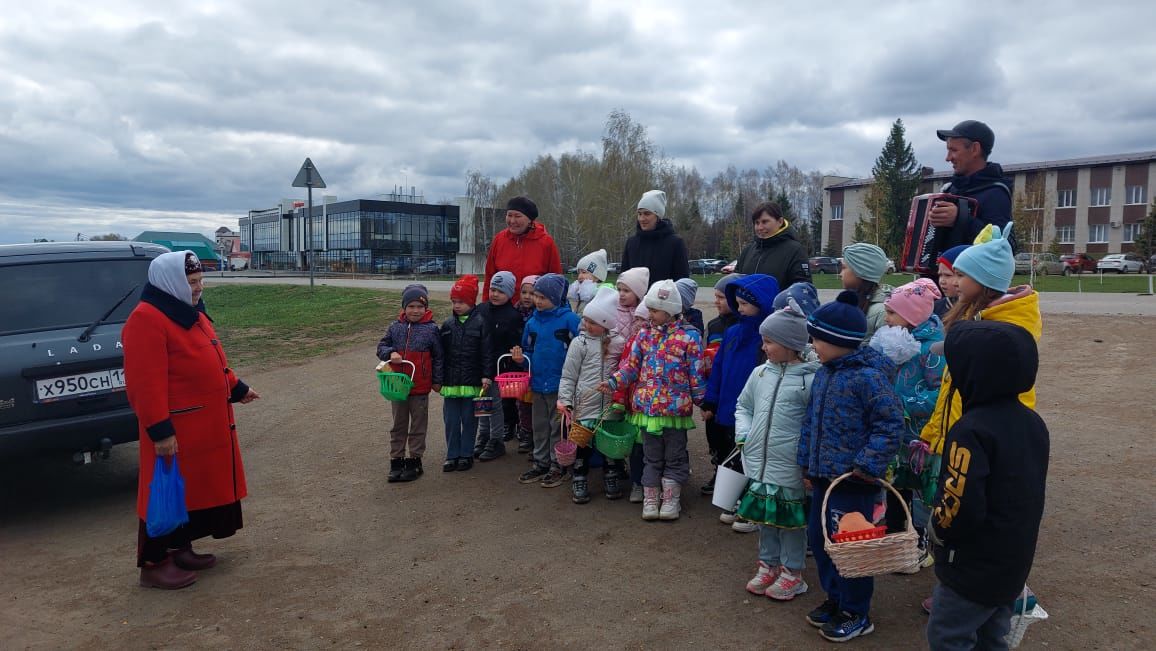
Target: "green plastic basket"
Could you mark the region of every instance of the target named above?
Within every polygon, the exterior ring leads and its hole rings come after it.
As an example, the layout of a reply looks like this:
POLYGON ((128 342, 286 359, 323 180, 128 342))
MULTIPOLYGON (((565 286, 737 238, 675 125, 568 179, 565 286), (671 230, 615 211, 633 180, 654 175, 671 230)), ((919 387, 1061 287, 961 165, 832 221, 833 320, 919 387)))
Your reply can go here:
POLYGON ((619 460, 628 458, 634 446, 638 432, 638 427, 625 421, 603 421, 597 428, 595 432, 595 446, 604 456, 610 459, 619 460))
POLYGON ((414 385, 413 378, 416 368, 415 364, 404 359, 401 364, 408 364, 411 368, 411 373, 408 375, 396 372, 377 371, 380 393, 386 399, 392 401, 405 401, 414 385))

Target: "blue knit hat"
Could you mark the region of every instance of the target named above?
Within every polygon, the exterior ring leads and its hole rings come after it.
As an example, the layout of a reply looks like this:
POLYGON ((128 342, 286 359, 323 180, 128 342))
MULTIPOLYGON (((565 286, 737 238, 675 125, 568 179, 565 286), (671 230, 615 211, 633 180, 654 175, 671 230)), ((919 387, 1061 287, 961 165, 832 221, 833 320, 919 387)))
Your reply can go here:
POLYGON ((823 305, 808 317, 807 330, 811 337, 842 348, 857 349, 867 335, 867 322, 865 314, 859 307, 859 297, 854 291, 843 290, 835 301, 823 305))
POLYGON ((870 282, 879 283, 887 269, 889 261, 885 252, 879 247, 873 244, 858 242, 846 247, 842 250, 844 262, 857 277, 870 282))
POLYGON ((562 275, 554 273, 551 273, 540 276, 534 284, 534 291, 542 294, 556 307, 563 305, 565 300, 568 284, 567 280, 562 275))
POLYGON ((941 253, 937 260, 937 263, 945 264, 950 268, 954 268, 954 264, 960 254, 970 246, 970 245, 965 244, 952 247, 941 253))
POLYGON ((817 290, 813 284, 806 282, 796 282, 777 295, 773 304, 774 310, 780 310, 788 306, 788 300, 793 298, 805 317, 813 313, 820 305, 817 290))
POLYGON ((1014 253, 1006 236, 1012 232, 1013 223, 1009 222, 1002 230, 998 227, 991 226, 991 240, 969 247, 958 255, 953 266, 954 270, 967 276, 981 285, 1005 294, 1011 283, 1015 268, 1014 253))
POLYGON ((698 286, 696 282, 689 278, 683 278, 675 281, 675 283, 680 295, 684 312, 694 305, 697 294, 698 286))

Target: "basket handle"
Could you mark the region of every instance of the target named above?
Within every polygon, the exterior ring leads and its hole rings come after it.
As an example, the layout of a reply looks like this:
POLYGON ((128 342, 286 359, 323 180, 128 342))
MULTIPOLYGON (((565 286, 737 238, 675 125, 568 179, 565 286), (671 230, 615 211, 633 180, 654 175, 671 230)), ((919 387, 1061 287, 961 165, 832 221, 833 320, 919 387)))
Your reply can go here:
POLYGON ((390 364, 408 364, 411 368, 410 377, 411 382, 416 374, 416 365, 412 362, 403 358, 400 362, 390 362, 390 364))
MULTIPOLYGON (((513 358, 512 354, 502 354, 498 359, 496 365, 496 371, 500 373, 500 364, 502 359, 507 358, 513 358)), ((523 355, 526 366, 527 371, 525 372, 529 373, 531 368, 530 359, 529 355, 523 355)))
POLYGON ((737 444, 732 452, 720 465, 724 466, 737 456, 737 455, 741 453, 741 448, 737 444))
MULTIPOLYGON (((827 513, 828 499, 835 485, 840 482, 852 476, 853 473, 847 472, 832 480, 824 495, 820 513, 820 523, 824 539, 824 543, 830 541, 827 524, 827 513)), ((911 512, 901 494, 888 482, 880 478, 874 480, 896 495, 905 512, 908 532, 914 530, 911 512)))

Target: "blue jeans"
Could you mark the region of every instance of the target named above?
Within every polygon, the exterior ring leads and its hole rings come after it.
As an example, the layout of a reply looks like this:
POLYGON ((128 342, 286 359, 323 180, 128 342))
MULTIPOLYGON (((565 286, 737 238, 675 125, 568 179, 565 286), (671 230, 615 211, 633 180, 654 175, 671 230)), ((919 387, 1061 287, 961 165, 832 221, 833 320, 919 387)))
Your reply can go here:
POLYGON ((472 398, 444 398, 443 412, 447 449, 446 456, 447 460, 466 458, 472 458, 476 435, 477 421, 473 414, 473 405, 472 398))
MULTIPOLYGON (((840 609, 852 614, 868 616, 874 585, 874 577, 846 578, 840 576, 833 562, 824 549, 824 540, 820 521, 823 499, 830 481, 821 479, 814 479, 810 510, 807 527, 807 539, 813 554, 821 585, 828 598, 838 604, 840 609)), ((858 512, 871 521, 879 492, 869 492, 859 487, 849 490, 845 489, 846 481, 836 487, 828 502, 827 520, 828 532, 833 533, 838 530, 838 521, 845 513, 858 512)))
POLYGON ((1005 639, 1011 629, 1012 608, 1010 604, 996 607, 988 606, 971 601, 942 584, 937 584, 933 591, 932 611, 926 630, 927 640, 932 651, 950 651, 978 649, 991 650, 1008 649, 1005 639))
POLYGON ((759 560, 771 567, 785 566, 796 575, 805 568, 806 533, 806 529, 787 529, 766 525, 759 525, 759 560))

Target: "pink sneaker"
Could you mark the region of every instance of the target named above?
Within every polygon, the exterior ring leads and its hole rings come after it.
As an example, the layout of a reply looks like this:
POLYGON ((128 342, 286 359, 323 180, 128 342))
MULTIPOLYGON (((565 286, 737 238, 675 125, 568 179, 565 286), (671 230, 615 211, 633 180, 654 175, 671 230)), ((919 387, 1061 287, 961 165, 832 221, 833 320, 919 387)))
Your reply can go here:
POLYGON ((778 576, 779 571, 778 567, 773 568, 759 560, 757 567, 757 573, 746 585, 746 590, 753 594, 761 595, 765 594, 767 589, 774 583, 778 576))
POLYGON ((774 583, 767 588, 764 594, 768 597, 780 601, 788 601, 793 599, 797 596, 807 592, 808 586, 801 575, 795 575, 788 569, 783 567, 779 569, 778 576, 774 583))

